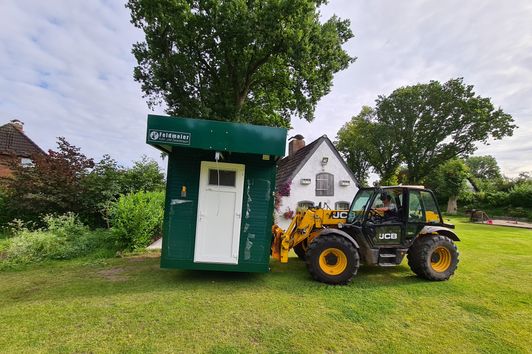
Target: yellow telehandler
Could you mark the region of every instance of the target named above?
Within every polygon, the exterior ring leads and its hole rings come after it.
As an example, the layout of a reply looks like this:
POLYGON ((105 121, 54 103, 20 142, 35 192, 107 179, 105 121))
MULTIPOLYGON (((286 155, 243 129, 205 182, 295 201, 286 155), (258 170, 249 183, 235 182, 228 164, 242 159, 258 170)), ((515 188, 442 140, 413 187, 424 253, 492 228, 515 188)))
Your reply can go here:
POLYGON ((361 263, 368 265, 391 266, 399 265, 406 254, 411 271, 423 278, 438 281, 450 279, 457 267, 459 254, 454 241, 460 241, 454 230, 454 225, 444 223, 433 193, 422 186, 400 186, 361 188, 355 196, 349 210, 332 210, 319 207, 298 211, 285 231, 275 224, 272 229, 273 237, 271 249, 272 257, 283 263, 288 262, 288 254, 292 248, 299 258, 306 261, 307 269, 315 280, 330 284, 347 284, 354 278, 361 263))

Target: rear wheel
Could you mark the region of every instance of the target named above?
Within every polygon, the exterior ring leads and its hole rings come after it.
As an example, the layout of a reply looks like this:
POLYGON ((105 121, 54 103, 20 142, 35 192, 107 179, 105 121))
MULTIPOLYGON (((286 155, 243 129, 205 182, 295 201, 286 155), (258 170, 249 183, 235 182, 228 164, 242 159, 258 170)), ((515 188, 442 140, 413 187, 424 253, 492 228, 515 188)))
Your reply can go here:
POLYGON ((318 237, 311 242, 306 253, 306 260, 307 268, 314 279, 329 284, 348 284, 356 274, 359 267, 359 257, 358 252, 352 243, 340 236, 334 235, 327 235, 318 237))
POLYGON ((306 252, 308 248, 307 240, 304 240, 293 248, 295 252, 299 259, 305 261, 306 259, 306 252))
POLYGON ((442 235, 429 235, 418 238, 411 247, 408 252, 408 263, 412 271, 420 277, 431 280, 440 281, 449 279, 454 273, 457 267, 459 261, 458 257, 459 253, 456 246, 450 238, 442 235))

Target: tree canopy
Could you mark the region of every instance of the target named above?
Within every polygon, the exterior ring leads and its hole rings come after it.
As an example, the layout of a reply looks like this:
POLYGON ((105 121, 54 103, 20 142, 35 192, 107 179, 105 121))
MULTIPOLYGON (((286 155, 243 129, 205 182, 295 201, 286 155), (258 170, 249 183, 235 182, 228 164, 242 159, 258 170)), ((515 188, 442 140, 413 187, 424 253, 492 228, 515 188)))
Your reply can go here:
POLYGON ((490 180, 497 181, 501 179, 502 175, 499 167, 495 158, 489 155, 483 156, 472 156, 465 159, 465 162, 473 176, 481 180, 490 180))
POLYGON ((389 128, 375 122, 375 110, 368 106, 364 106, 359 114, 353 118, 348 122, 338 131, 335 143, 337 149, 344 157, 349 167, 354 173, 360 186, 367 185, 370 168, 373 167, 374 171, 380 175, 383 184, 391 184, 395 173, 400 163, 397 147, 386 132, 389 128))
POLYGON ((469 173, 469 169, 462 159, 452 159, 447 161, 431 172, 429 182, 429 187, 435 191, 439 196, 448 198, 448 203, 447 212, 452 214, 456 213, 458 196, 465 190, 467 180, 469 173))
MULTIPOLYGON (((495 108, 490 99, 475 94, 473 86, 464 84, 463 79, 459 78, 450 80, 443 84, 437 81, 398 88, 388 96, 379 96, 372 113, 365 115, 364 132, 351 136, 361 141, 348 143, 361 149, 367 160, 384 181, 389 179, 389 171, 402 165, 406 167, 406 174, 405 178, 407 183, 421 183, 435 168, 456 157, 465 157, 475 152, 478 143, 487 143, 489 139, 501 139, 506 136, 511 136, 515 127, 512 117, 500 108, 495 108), (380 159, 375 159, 371 156, 380 156, 380 159)), ((357 130, 356 120, 360 120, 360 115, 352 119, 353 124, 342 129, 357 130)), ((343 138, 339 140, 339 144, 344 144, 343 138)))
POLYGON ((335 16, 322 23, 319 19, 319 7, 327 1, 321 0, 162 0, 129 0, 126 6, 131 10, 131 22, 145 32, 145 41, 134 44, 133 51, 138 63, 134 71, 134 79, 140 83, 150 106, 166 103, 167 113, 174 115, 288 127, 292 116, 297 116, 312 122, 317 101, 330 91, 334 73, 346 68, 354 60, 341 47, 353 36, 347 20, 342 20, 335 16))
POLYGON ((60 137, 57 142, 57 150, 50 150, 45 154, 32 156, 33 164, 25 165, 19 163, 19 159, 13 158, 10 163, 10 167, 13 172, 12 176, 0 178, 0 224, 10 221, 15 218, 39 223, 45 214, 63 214, 69 212, 77 213, 84 222, 92 226, 103 226, 105 222, 103 212, 109 202, 115 200, 122 194, 133 193, 140 191, 162 191, 165 185, 164 176, 157 163, 147 157, 143 157, 130 168, 124 168, 107 154, 97 163, 83 154, 79 148, 71 144, 64 138, 60 137))

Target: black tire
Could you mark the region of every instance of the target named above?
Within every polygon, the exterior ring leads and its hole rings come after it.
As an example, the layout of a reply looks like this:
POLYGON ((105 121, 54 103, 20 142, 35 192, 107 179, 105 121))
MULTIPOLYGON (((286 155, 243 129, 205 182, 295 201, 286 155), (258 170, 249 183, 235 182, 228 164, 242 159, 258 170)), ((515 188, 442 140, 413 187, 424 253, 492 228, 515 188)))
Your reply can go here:
POLYGON ((306 252, 308 247, 307 244, 307 240, 304 240, 293 248, 294 250, 294 251, 300 260, 305 261, 306 259, 306 252))
POLYGON ((429 280, 438 281, 448 280, 454 273, 457 268, 459 260, 459 253, 455 244, 450 238, 442 235, 427 235, 418 237, 410 248, 407 255, 408 264, 412 271, 418 276, 429 280))
POLYGON ((316 280, 327 284, 340 285, 348 284, 356 274, 358 270, 360 261, 358 252, 352 243, 343 237, 336 235, 327 235, 323 236, 319 236, 310 243, 306 253, 306 262, 307 268, 312 277, 316 280))

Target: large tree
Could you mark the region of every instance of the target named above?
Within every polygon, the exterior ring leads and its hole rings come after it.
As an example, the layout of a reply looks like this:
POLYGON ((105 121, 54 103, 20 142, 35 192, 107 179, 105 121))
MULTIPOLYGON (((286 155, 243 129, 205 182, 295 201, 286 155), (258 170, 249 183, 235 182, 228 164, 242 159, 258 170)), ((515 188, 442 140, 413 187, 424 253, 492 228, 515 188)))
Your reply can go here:
POLYGON ((344 157, 348 165, 357 178, 360 185, 367 185, 367 180, 371 169, 381 177, 381 184, 391 184, 400 163, 398 151, 397 147, 391 137, 390 128, 382 125, 376 121, 375 110, 369 106, 364 106, 359 114, 355 116, 338 131, 335 144, 338 150, 344 157))
POLYGON ((439 196, 442 196, 448 199, 447 208, 447 212, 450 214, 456 214, 458 207, 458 197, 465 189, 467 180, 469 173, 469 169, 462 159, 452 159, 447 161, 431 172, 429 180, 429 187, 433 189, 439 196))
POLYGON ((397 89, 388 96, 381 96, 377 99, 376 106, 378 121, 387 126, 393 127, 393 137, 398 146, 402 161, 406 165, 408 173, 407 178, 409 183, 420 183, 435 168, 455 157, 463 157, 473 153, 477 148, 477 143, 485 143, 490 139, 500 139, 506 136, 511 136, 515 127, 512 117, 500 108, 495 108, 490 99, 479 96, 473 90, 473 86, 464 84, 462 78, 450 80, 443 84, 437 81, 432 81, 427 84, 419 84, 397 89))
POLYGON ((489 155, 483 156, 472 156, 465 159, 465 162, 473 176, 481 180, 488 180, 497 181, 501 179, 502 175, 500 169, 496 160, 493 156, 489 155))
POLYGON ((129 0, 126 6, 131 10, 132 23, 145 32, 145 41, 133 45, 133 52, 138 62, 134 72, 135 79, 140 83, 150 106, 165 102, 169 114, 175 115, 288 127, 293 114, 312 122, 316 105, 320 98, 329 92, 332 84, 333 74, 347 67, 354 59, 342 49, 342 45, 353 36, 348 21, 333 17, 321 23, 318 9, 326 0, 129 0))
POLYGON ((58 150, 50 150, 44 155, 39 154, 32 157, 33 162, 31 166, 21 165, 15 158, 10 166, 13 171, 13 177, 4 178, 3 182, 7 191, 7 202, 5 207, 10 211, 10 217, 19 219, 36 221, 41 215, 54 213, 61 214, 67 212, 81 213, 85 210, 87 201, 84 197, 86 190, 81 182, 89 173, 94 166, 94 161, 82 154, 79 148, 72 145, 63 137, 59 137, 57 142, 58 150))
POLYGON ((355 147, 365 146, 368 161, 385 182, 389 180, 388 169, 380 171, 383 166, 406 166, 404 179, 408 183, 421 183, 437 167, 454 158, 470 155, 476 150, 478 143, 486 143, 490 139, 499 139, 511 135, 516 127, 511 116, 499 108, 495 108, 490 99, 479 96, 473 90, 473 86, 464 84, 462 78, 450 80, 443 84, 437 81, 398 88, 388 96, 379 96, 370 120, 371 124, 367 137, 362 133, 352 135, 361 143, 350 143, 355 147), (381 157, 381 160, 369 158, 373 155, 381 157))

